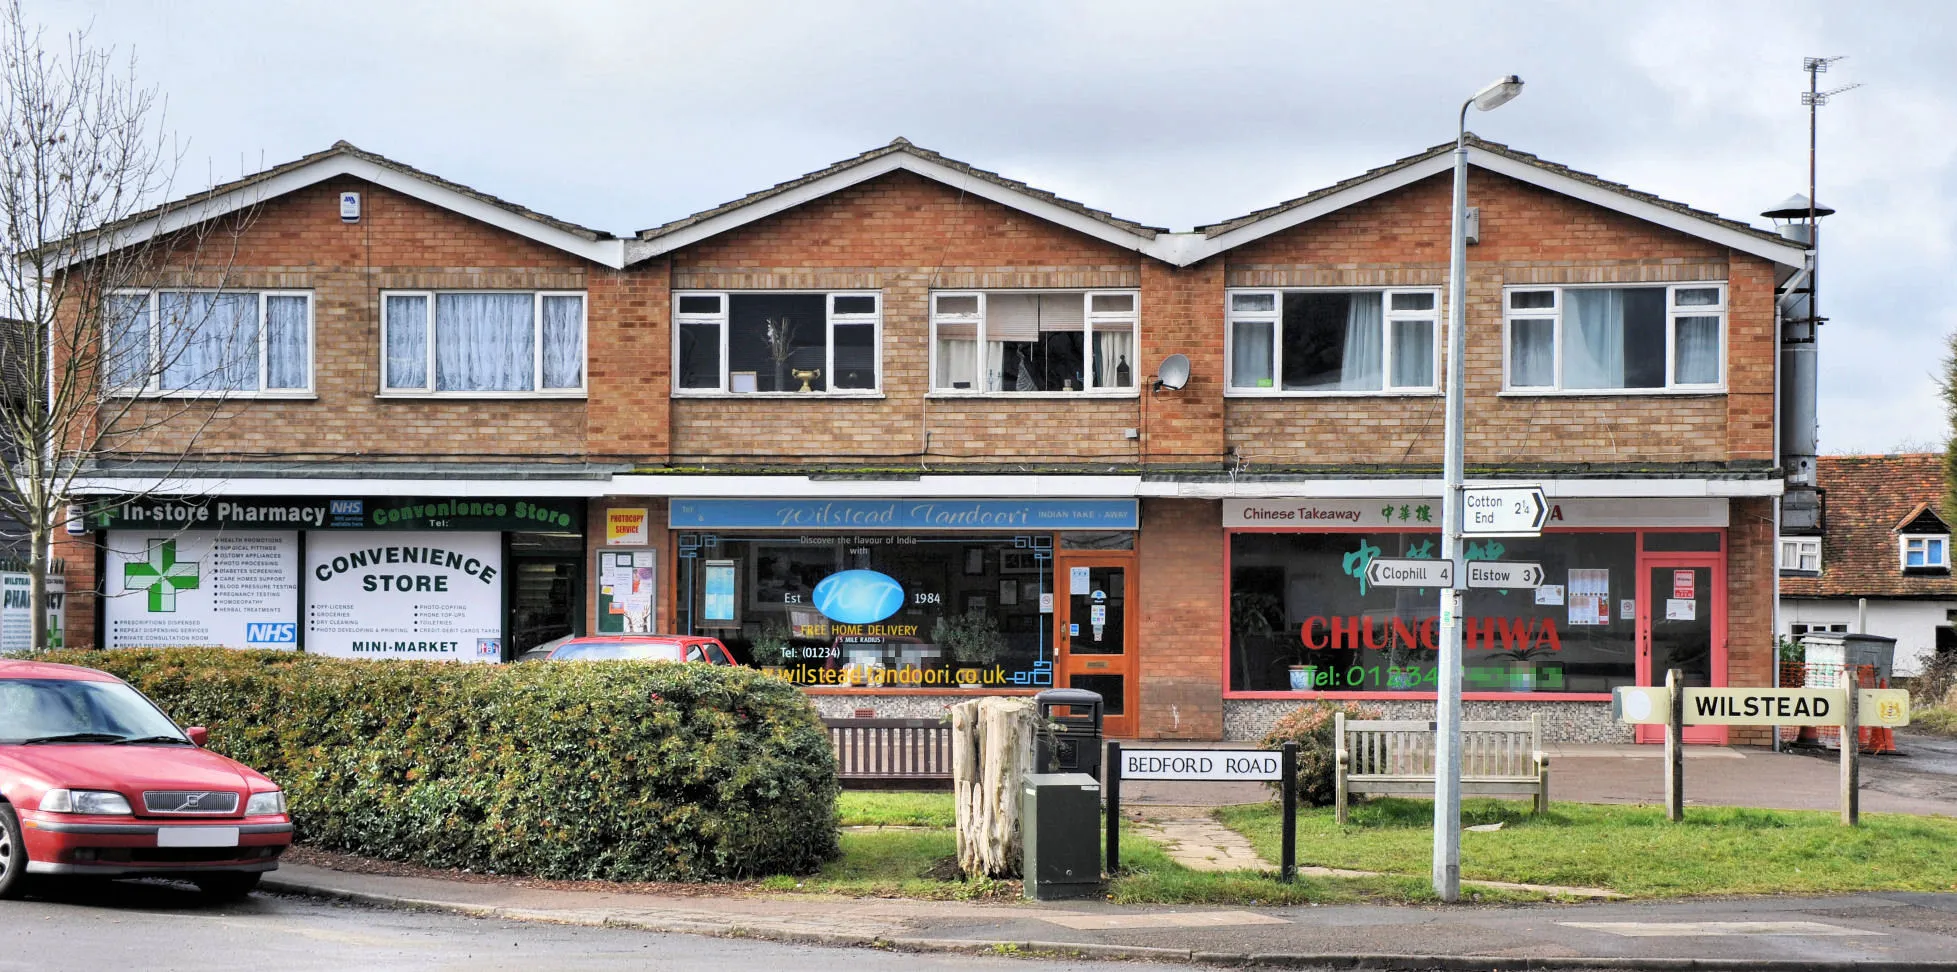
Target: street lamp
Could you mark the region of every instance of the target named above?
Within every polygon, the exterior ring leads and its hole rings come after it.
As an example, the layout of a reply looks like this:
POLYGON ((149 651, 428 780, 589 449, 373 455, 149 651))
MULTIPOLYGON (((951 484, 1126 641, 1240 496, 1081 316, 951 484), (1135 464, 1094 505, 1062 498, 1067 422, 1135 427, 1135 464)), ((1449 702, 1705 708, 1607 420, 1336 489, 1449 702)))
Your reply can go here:
POLYGON ((1432 885, 1443 902, 1458 900, 1460 875, 1460 824, 1462 636, 1462 590, 1467 575, 1463 555, 1465 304, 1465 249, 1467 164, 1466 117, 1470 107, 1489 112, 1520 95, 1524 82, 1512 74, 1480 90, 1462 106, 1454 156, 1452 224, 1448 298, 1449 318, 1447 337, 1448 357, 1444 435, 1443 557, 1453 564, 1452 584, 1440 592, 1440 665, 1437 695, 1436 788, 1432 885))

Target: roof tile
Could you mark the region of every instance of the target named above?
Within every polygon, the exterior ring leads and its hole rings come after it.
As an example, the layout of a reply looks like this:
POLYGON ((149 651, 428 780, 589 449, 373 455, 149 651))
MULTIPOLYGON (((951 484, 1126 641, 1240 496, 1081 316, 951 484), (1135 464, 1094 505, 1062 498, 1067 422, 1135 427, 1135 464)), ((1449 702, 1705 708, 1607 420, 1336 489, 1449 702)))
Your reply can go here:
POLYGON ((1901 571, 1897 528, 1926 510, 1935 511, 1941 508, 1943 488, 1942 454, 1822 457, 1817 462, 1817 482, 1825 495, 1825 526, 1820 577, 1781 577, 1781 595, 1800 598, 1879 597, 1957 597, 1957 577, 1946 575, 1906 575, 1901 571))

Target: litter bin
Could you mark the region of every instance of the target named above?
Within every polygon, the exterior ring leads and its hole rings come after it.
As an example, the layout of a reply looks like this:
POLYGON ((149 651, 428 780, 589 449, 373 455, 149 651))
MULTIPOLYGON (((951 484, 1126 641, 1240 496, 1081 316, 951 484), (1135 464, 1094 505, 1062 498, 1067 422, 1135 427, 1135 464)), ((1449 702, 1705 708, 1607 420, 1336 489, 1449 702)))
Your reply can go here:
POLYGON ((1855 670, 1864 667, 1873 668, 1877 685, 1885 685, 1892 676, 1896 638, 1857 633, 1823 632, 1815 631, 1803 636, 1806 663, 1813 668, 1844 670, 1855 670))
POLYGON ((1096 778, 1077 773, 1024 774, 1022 778, 1021 817, 1023 858, 1024 897, 1038 901, 1096 895, 1100 887, 1100 786, 1096 778))
POLYGON ((1045 773, 1083 773, 1098 779, 1101 775, 1103 736, 1104 699, 1098 693, 1079 689, 1061 688, 1039 692, 1035 697, 1041 728, 1037 736, 1035 770, 1045 773), (1055 714, 1056 709, 1067 709, 1066 715, 1055 714))

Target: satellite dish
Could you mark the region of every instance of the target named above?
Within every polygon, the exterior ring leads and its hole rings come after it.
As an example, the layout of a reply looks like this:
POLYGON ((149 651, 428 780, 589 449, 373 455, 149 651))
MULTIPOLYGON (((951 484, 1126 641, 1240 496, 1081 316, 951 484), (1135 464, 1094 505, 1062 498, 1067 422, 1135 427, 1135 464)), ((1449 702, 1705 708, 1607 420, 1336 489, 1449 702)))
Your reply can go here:
POLYGON ((1181 389, 1188 381, 1191 369, 1189 357, 1179 353, 1168 356, 1159 367, 1154 387, 1175 390, 1181 389))

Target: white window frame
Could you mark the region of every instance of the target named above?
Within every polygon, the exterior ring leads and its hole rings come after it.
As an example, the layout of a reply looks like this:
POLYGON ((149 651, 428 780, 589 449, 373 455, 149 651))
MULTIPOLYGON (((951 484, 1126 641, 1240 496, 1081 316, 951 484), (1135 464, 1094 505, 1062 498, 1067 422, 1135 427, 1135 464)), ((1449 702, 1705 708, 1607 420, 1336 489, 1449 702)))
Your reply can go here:
MULTIPOLYGON (((317 335, 314 294, 310 290, 239 288, 160 287, 151 289, 131 288, 110 291, 111 297, 146 296, 148 312, 147 357, 143 386, 121 386, 108 389, 109 394, 127 397, 160 398, 232 398, 301 399, 314 398, 317 366, 317 335), (258 388, 250 390, 205 389, 164 389, 162 385, 160 296, 166 293, 194 294, 198 293, 255 294, 258 299, 258 388), (267 359, 266 306, 268 297, 303 297, 306 306, 307 356, 304 388, 266 388, 269 363, 267 359)), ((109 323, 104 312, 104 325, 109 323)))
POLYGON ((590 303, 587 291, 460 288, 437 288, 433 289, 388 289, 380 291, 381 324, 378 369, 378 398, 455 398, 476 399, 579 398, 587 396, 589 384, 590 335, 589 320, 590 303), (528 390, 465 390, 441 391, 436 389, 436 296, 443 294, 528 294, 532 295, 533 361, 532 388, 528 390), (419 388, 388 385, 387 362, 388 300, 392 297, 423 297, 426 301, 426 385, 419 388), (581 352, 580 383, 576 388, 543 389, 543 301, 551 297, 577 297, 580 301, 581 352))
POLYGON ((671 397, 810 398, 883 398, 884 355, 883 291, 872 289, 703 290, 693 289, 672 291, 671 397), (732 299, 745 295, 777 296, 818 295, 825 297, 824 366, 825 390, 733 392, 729 387, 729 325, 732 299), (835 329, 838 325, 865 324, 872 325, 875 379, 871 388, 834 389, 835 329), (715 325, 719 332, 718 386, 684 388, 679 385, 682 324, 715 325), (715 314, 683 314, 680 310, 681 297, 718 296, 721 309, 715 314), (840 314, 835 309, 837 297, 869 297, 875 299, 876 311, 866 314, 840 314))
POLYGON ((1137 398, 1143 378, 1140 366, 1140 324, 1142 297, 1138 289, 993 288, 986 290, 933 290, 928 294, 929 350, 928 397, 959 398, 1137 398), (1080 295, 1082 302, 1083 323, 1083 388, 1072 390, 1015 391, 1010 389, 988 390, 986 386, 987 295, 1080 295), (976 341, 979 358, 977 387, 971 389, 939 388, 938 326, 942 323, 976 323, 976 341), (1128 323, 1136 359, 1130 361, 1131 385, 1124 387, 1096 387, 1095 323, 1128 323), (938 301, 944 297, 977 297, 977 315, 942 314, 938 310, 938 301), (1094 297, 1127 296, 1134 302, 1132 311, 1096 312, 1093 308, 1094 297))
POLYGON ((1899 553, 1901 570, 1931 570, 1950 569, 1950 536, 1946 534, 1913 534, 1899 537, 1899 553), (1912 565, 1909 561, 1913 546, 1920 546, 1925 560, 1923 564, 1912 565), (1934 562, 1929 559, 1930 542, 1935 540, 1940 558, 1934 562))
POLYGON ((1778 556, 1777 561, 1779 570, 1784 572, 1819 573, 1821 569, 1822 544, 1820 537, 1782 537, 1779 541, 1778 556), (1810 558, 1814 566, 1805 566, 1810 558))
POLYGON ((1672 283, 1626 283, 1571 285, 1507 285, 1502 290, 1503 335, 1502 354, 1503 395, 1530 396, 1613 396, 1725 394, 1730 357, 1729 287, 1727 281, 1693 281, 1672 283), (1599 289, 1639 289, 1665 287, 1666 291, 1665 386, 1654 388, 1563 388, 1564 354, 1565 293, 1574 290, 1599 289), (1687 317, 1717 317, 1719 321, 1719 377, 1715 383, 1683 384, 1676 381, 1678 320, 1687 317), (1553 384, 1545 386, 1525 386, 1512 383, 1514 323, 1525 320, 1552 320, 1553 362, 1553 384), (1552 308, 1513 309, 1510 304, 1516 292, 1552 292, 1552 308), (1714 305, 1679 305, 1679 290, 1716 289, 1719 299, 1714 305))
POLYGON ((1314 397, 1318 398, 1435 396, 1443 394, 1441 345, 1446 323, 1443 293, 1439 287, 1290 287, 1286 288, 1226 288, 1224 299, 1224 388, 1226 397, 1314 397), (1285 293, 1358 294, 1380 293, 1382 302, 1382 386, 1377 390, 1282 389, 1283 340, 1282 318, 1285 293), (1234 382, 1234 337, 1236 322, 1269 322, 1273 328, 1272 387, 1237 386, 1234 382), (1430 344, 1432 384, 1415 386, 1392 385, 1394 361, 1392 334, 1394 321, 1428 321, 1433 325, 1430 344), (1431 294, 1434 307, 1425 310, 1393 311, 1392 297, 1401 294, 1431 294), (1271 311, 1234 311, 1235 296, 1266 294, 1274 297, 1271 311))

